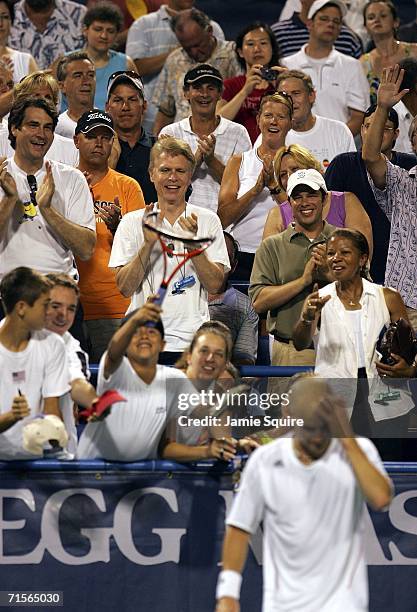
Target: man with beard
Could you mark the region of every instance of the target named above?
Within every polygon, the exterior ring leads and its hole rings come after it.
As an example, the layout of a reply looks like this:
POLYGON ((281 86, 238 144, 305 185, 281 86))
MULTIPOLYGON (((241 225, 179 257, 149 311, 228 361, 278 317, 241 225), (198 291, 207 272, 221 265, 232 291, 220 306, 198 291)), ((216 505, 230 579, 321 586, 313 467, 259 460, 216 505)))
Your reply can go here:
POLYGON ((67 52, 83 47, 83 37, 81 31, 83 17, 86 12, 86 8, 77 2, 70 0, 20 0, 15 5, 15 20, 11 31, 10 46, 19 50, 31 53, 41 69, 46 69, 59 57, 67 52))

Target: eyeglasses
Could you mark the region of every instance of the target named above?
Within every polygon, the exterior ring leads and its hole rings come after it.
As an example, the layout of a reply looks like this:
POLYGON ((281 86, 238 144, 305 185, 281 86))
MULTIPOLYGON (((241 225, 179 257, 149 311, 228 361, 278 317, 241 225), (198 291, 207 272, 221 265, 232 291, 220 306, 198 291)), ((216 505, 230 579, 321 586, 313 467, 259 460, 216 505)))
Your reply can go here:
POLYGON ((35 206, 37 206, 36 194, 38 189, 36 177, 33 175, 27 175, 27 179, 30 191, 30 197, 31 203, 35 206))

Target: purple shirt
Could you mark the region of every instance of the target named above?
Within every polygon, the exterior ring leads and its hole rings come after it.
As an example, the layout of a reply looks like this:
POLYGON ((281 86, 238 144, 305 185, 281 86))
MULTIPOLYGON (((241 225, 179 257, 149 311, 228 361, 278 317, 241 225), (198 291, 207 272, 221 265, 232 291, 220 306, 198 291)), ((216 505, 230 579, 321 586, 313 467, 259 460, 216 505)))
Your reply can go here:
MULTIPOLYGON (((345 227, 345 220, 346 216, 345 207, 345 192, 332 191, 331 194, 330 206, 326 221, 330 224, 340 228, 345 227)), ((286 201, 280 205, 282 219, 285 229, 293 220, 292 208, 289 201, 286 201)))

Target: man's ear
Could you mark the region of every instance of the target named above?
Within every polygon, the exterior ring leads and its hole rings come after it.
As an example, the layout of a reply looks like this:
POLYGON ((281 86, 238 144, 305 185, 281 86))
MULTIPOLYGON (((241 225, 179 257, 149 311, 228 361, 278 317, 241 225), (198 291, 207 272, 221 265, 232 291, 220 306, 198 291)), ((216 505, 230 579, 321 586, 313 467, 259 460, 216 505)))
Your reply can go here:
POLYGON ((79 137, 78 133, 76 136, 74 133, 73 140, 76 148, 79 149, 79 137))

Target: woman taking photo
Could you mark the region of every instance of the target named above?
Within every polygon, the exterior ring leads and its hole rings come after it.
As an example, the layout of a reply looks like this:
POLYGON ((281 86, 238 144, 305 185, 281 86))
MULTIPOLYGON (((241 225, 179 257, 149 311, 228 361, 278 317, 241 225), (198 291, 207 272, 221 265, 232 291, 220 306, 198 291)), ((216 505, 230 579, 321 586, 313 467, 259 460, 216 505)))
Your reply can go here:
MULTIPOLYGON (((408 322, 406 309, 401 297, 397 291, 368 282, 363 276, 369 255, 368 243, 364 235, 354 230, 338 229, 329 237, 326 250, 327 263, 336 281, 318 290, 316 285, 312 293, 305 300, 300 318, 294 330, 293 338, 295 347, 300 350, 310 345, 314 338, 316 357, 315 374, 326 379, 343 379, 336 384, 343 389, 348 408, 352 411, 352 423, 356 432, 362 435, 384 436, 391 431, 392 419, 406 415, 414 405, 407 393, 400 392, 401 398, 377 402, 377 396, 386 394, 389 389, 385 383, 388 378, 408 378, 416 375, 416 367, 408 365, 403 358, 393 355, 394 365, 386 365, 378 362, 377 343, 383 329, 402 318, 408 322), (351 382, 366 378, 366 383, 351 382)), ((400 422, 396 420, 395 425, 399 426, 400 422)))
POLYGON ((396 64, 407 57, 417 57, 417 44, 398 41, 396 38, 396 30, 400 24, 394 4, 389 0, 381 0, 368 2, 365 7, 363 13, 365 27, 375 46, 372 51, 363 55, 360 59, 369 83, 370 87, 371 104, 376 103, 377 90, 378 88, 383 69, 396 64))
POLYGON ((260 133, 257 122, 257 116, 261 100, 263 96, 274 93, 275 89, 275 78, 279 69, 278 65, 278 47, 276 39, 269 26, 261 22, 254 22, 243 29, 236 38, 236 52, 238 61, 245 73, 224 81, 224 86, 222 97, 217 106, 217 112, 222 116, 245 126, 253 144, 260 133))
MULTIPOLYGON (((270 211, 264 229, 263 238, 282 232, 292 220, 292 208, 286 197, 286 189, 289 176, 298 170, 305 169, 314 169, 323 174, 323 169, 319 161, 313 156, 309 150, 299 145, 294 144, 280 148, 274 159, 273 166, 278 187, 281 191, 282 201, 270 211)), ((329 191, 326 196, 325 205, 323 211, 323 219, 336 227, 345 227, 363 232, 370 247, 370 260, 372 255, 372 246, 373 242, 371 222, 359 199, 352 192, 345 192, 329 191)))
POLYGON ((261 145, 246 152, 232 157, 225 168, 220 189, 218 214, 223 226, 238 241, 241 249, 238 266, 233 275, 234 279, 249 281, 255 253, 262 239, 262 235, 268 212, 277 205, 274 199, 275 188, 272 161, 277 151, 284 145, 286 135, 291 127, 292 113, 292 99, 284 94, 276 93, 262 98, 257 120, 262 137, 261 145))

